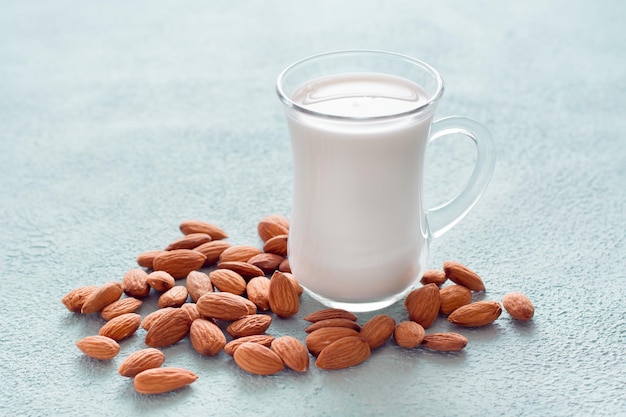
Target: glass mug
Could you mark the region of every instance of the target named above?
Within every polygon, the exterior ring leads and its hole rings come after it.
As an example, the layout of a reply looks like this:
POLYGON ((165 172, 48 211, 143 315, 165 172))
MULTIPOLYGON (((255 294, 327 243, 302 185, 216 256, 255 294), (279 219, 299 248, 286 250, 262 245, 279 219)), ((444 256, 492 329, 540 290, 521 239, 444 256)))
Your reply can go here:
POLYGON ((376 310, 388 306, 405 296, 419 281, 426 268, 430 240, 444 234, 472 209, 488 184, 495 166, 495 149, 490 134, 484 126, 470 119, 456 116, 433 121, 433 115, 444 88, 444 83, 439 73, 429 65, 407 56, 387 52, 354 50, 327 53, 306 58, 287 67, 277 78, 277 93, 283 104, 290 133, 293 162, 293 201, 288 242, 288 255, 292 272, 308 293, 326 306, 357 312, 376 310), (472 140, 477 148, 477 159, 469 181, 459 195, 447 203, 432 209, 425 209, 423 194, 424 155, 428 144, 449 134, 460 134, 472 140))

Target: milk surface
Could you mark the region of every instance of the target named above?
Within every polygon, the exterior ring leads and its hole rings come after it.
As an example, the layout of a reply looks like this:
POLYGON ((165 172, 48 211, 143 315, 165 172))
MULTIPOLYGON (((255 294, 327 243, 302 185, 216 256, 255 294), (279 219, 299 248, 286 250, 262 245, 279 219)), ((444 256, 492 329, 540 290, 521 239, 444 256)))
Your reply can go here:
POLYGON ((421 275, 425 267, 427 248, 422 191, 423 162, 432 114, 413 115, 376 121, 365 118, 406 113, 425 103, 426 93, 416 84, 400 78, 378 74, 345 74, 311 81, 302 86, 292 97, 295 102, 306 109, 318 113, 355 118, 360 120, 340 120, 308 114, 289 109, 287 113, 291 137, 294 166, 293 205, 289 241, 289 257, 292 270, 302 285, 320 299, 328 298, 348 304, 364 304, 396 299, 409 289, 421 275))

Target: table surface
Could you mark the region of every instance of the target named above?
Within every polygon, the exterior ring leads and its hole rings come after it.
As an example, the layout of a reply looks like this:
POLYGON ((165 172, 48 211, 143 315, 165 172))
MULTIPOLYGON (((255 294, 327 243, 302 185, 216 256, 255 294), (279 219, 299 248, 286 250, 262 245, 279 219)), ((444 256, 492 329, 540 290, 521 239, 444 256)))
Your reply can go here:
MULTIPOLYGON (((223 1, 1 2, 0 27, 0 288, 3 298, 0 304, 0 415, 257 415, 261 416, 478 415, 626 415, 626 282, 626 174, 626 50, 624 46, 626 3, 619 1, 436 2, 416 1, 320 1, 304 3, 272 1, 223 1), (165 350, 166 365, 190 368, 200 376, 192 386, 169 394, 148 397, 134 392, 131 381, 116 374, 118 364, 130 352, 143 347, 144 330, 122 343, 121 355, 103 363, 83 356, 74 341, 97 332, 103 320, 69 313, 59 301, 71 288, 119 280, 141 251, 161 248, 179 235, 178 222, 195 217, 223 226, 231 243, 261 245, 255 223, 269 213, 290 214, 292 168, 289 142, 281 107, 274 91, 275 76, 289 63, 314 53, 353 48, 389 50, 417 57, 441 70, 447 85, 438 115, 463 114, 484 122, 492 131, 499 154, 493 179, 481 202, 459 225, 431 244, 429 267, 440 268, 444 260, 455 259, 475 269, 487 283, 485 298, 499 300, 507 291, 522 291, 533 300, 537 313, 530 323, 515 322, 505 313, 492 325, 477 329, 456 329, 441 318, 429 332, 457 330, 470 340, 465 352, 454 354, 402 349, 390 341, 361 366, 332 373, 313 368, 303 376, 289 370, 268 378, 245 374, 227 355, 203 357, 193 351, 188 338, 165 350)), ((450 141, 429 148, 426 193, 430 205, 447 200, 461 187, 473 160, 472 149, 450 141)), ((299 314, 290 320, 275 319, 269 332, 304 338, 304 315, 322 307, 305 294, 299 314)), ((382 311, 399 321, 408 318, 401 302, 382 311)), ((139 310, 143 315, 155 308, 157 296, 151 296, 139 310)), ((360 323, 375 314, 360 314, 360 323)))

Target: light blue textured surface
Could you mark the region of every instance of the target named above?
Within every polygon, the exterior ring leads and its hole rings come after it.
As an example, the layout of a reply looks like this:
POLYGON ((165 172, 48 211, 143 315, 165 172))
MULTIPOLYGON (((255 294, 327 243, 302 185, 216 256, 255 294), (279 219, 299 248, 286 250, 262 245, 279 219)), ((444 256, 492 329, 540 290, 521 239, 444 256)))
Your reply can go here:
MULTIPOLYGON (((0 415, 257 415, 261 416, 330 415, 626 415, 626 263, 626 117, 625 3, 618 1, 497 2, 353 1, 280 2, 228 1, 0 2, 0 350, 0 415), (127 354, 143 346, 143 330, 122 344, 122 353, 109 363, 89 360, 76 349, 74 341, 98 331, 101 319, 70 314, 59 301, 73 287, 119 280, 141 251, 162 247, 178 236, 177 224, 185 218, 199 218, 219 224, 229 232, 231 243, 260 244, 254 227, 260 218, 275 211, 289 215, 291 176, 290 150, 282 110, 274 92, 274 78, 286 64, 314 53, 348 48, 382 49, 408 54, 439 68, 448 86, 438 114, 466 114, 489 125, 498 146, 498 162, 491 186, 475 210, 454 229, 432 244, 431 268, 455 258, 476 270, 487 283, 485 298, 499 300, 506 291, 521 290, 535 302, 537 316, 528 324, 514 323, 506 313, 491 327, 461 331, 470 341, 464 353, 450 355, 400 349, 390 341, 360 367, 328 374, 313 368, 304 376, 289 371, 267 378, 245 374, 224 354, 209 359, 192 352, 188 339, 166 350, 166 365, 188 367, 201 377, 190 387, 171 394, 149 397, 136 394, 130 381, 117 375, 116 368, 127 354)), ((427 196, 434 203, 455 195, 473 159, 464 144, 444 143, 429 150, 427 196)), ((305 295, 298 317, 273 323, 271 333, 304 337, 302 316, 321 307, 305 295)), ((399 320, 407 318, 400 303, 383 311, 399 320)), ((144 314, 156 307, 154 297, 141 308, 144 314)), ((453 329, 444 320, 429 331, 453 329)))

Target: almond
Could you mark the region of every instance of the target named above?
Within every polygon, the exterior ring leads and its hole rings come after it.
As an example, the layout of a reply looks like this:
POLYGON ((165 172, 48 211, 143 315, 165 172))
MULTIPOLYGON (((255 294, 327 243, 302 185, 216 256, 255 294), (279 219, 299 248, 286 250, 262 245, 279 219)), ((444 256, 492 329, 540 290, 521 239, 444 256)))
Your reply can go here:
POLYGON ((323 349, 335 341, 345 337, 354 336, 360 336, 358 332, 352 329, 344 327, 327 327, 316 330, 307 336, 305 341, 307 348, 312 355, 317 356, 323 349))
POLYGON ((472 291, 466 287, 459 285, 451 285, 444 288, 440 289, 440 301, 441 299, 440 312, 445 315, 448 315, 458 308, 471 302, 472 298, 472 291))
POLYGON ((211 236, 205 233, 191 233, 177 239, 169 244, 164 250, 169 251, 179 249, 193 249, 199 246, 212 240, 211 236))
POLYGON ((479 275, 465 266, 457 262, 451 261, 444 261, 444 271, 448 279, 458 284, 466 287, 473 291, 484 291, 485 287, 483 282, 479 275))
POLYGON ((147 281, 147 273, 142 269, 136 268, 130 270, 125 273, 122 280, 122 284, 124 293, 130 297, 141 298, 148 296, 151 287, 149 285, 147 281))
POLYGON ((218 269, 210 272, 209 277, 213 286, 222 292, 227 292, 239 295, 243 294, 246 289, 246 282, 240 274, 228 269, 218 269))
POLYGON ((264 242, 273 237, 279 235, 283 235, 288 234, 289 228, 289 222, 284 216, 277 214, 273 214, 265 217, 259 222, 257 227, 258 233, 261 238, 264 242))
POLYGON ((381 314, 373 317, 365 323, 360 332, 361 337, 366 340, 370 347, 371 350, 379 347, 386 343, 386 342, 392 335, 396 326, 395 320, 391 317, 385 314, 381 314))
POLYGON ((134 313, 127 313, 113 318, 103 325, 99 331, 99 335, 108 337, 116 341, 122 340, 132 335, 139 328, 141 321, 141 315, 134 313))
POLYGON ((277 373, 283 370, 284 366, 283 362, 279 356, 269 348, 257 343, 247 342, 240 345, 234 352, 233 357, 238 366, 249 373, 260 375, 269 375, 277 373))
POLYGON ((318 368, 328 370, 336 370, 358 365, 368 359, 370 355, 370 345, 361 337, 352 336, 342 338, 334 342, 322 350, 316 360, 315 364, 318 368))
POLYGON ((135 352, 130 355, 122 362, 118 368, 118 373, 122 376, 129 377, 133 377, 145 370, 159 367, 165 362, 165 355, 160 350, 152 348, 146 348, 135 352))
POLYGON ((299 340, 291 336, 283 336, 273 340, 271 344, 271 348, 281 359, 286 366, 297 372, 306 372, 309 366, 309 355, 306 348, 304 346, 299 340))
POLYGON ((281 235, 277 235, 267 240, 264 244, 263 251, 267 253, 272 253, 281 256, 285 257, 288 253, 288 234, 283 234, 281 235))
POLYGON ((361 330, 361 326, 355 321, 349 319, 341 318, 330 319, 322 320, 315 322, 308 326, 305 330, 306 333, 311 333, 321 328, 328 327, 343 327, 350 328, 358 332, 361 330))
POLYGON ((278 271, 291 273, 291 270, 289 261, 286 257, 281 263, 279 266, 278 271))
POLYGON ((437 333, 425 335, 422 342, 422 346, 429 349, 439 351, 445 352, 458 351, 463 349, 467 345, 468 341, 464 336, 456 333, 449 332, 447 333, 437 333))
POLYGON ((226 292, 220 292, 218 293, 208 293, 200 297, 196 304, 199 314, 204 317, 231 321, 233 321, 250 314, 247 300, 241 296, 226 292))
POLYGON ((352 313, 342 309, 332 308, 328 308, 311 313, 304 317, 304 320, 312 323, 323 320, 341 318, 356 321, 358 316, 352 313))
POLYGON ((110 304, 103 309, 101 313, 101 317, 105 320, 110 320, 123 314, 130 313, 134 312, 141 307, 142 301, 132 297, 128 297, 119 300, 110 304))
POLYGON ((189 332, 191 321, 186 311, 179 308, 174 308, 164 314, 155 322, 151 326, 146 335, 145 340, 146 345, 156 348, 169 346, 176 343, 184 338, 189 332))
POLYGON ((278 269, 279 265, 285 258, 282 256, 270 253, 261 253, 254 256, 247 261, 249 263, 253 265, 258 267, 266 273, 270 273, 278 269))
POLYGON ((76 346, 85 354, 95 359, 104 360, 109 360, 116 356, 120 350, 119 344, 114 340, 105 336, 88 336, 76 342, 76 346))
POLYGON ((262 334, 268 329, 272 321, 271 316, 260 314, 252 314, 254 315, 249 315, 235 321, 228 326, 226 330, 233 338, 262 334))
POLYGON ((413 321, 403 321, 396 326, 393 337, 396 344, 402 347, 410 349, 419 346, 425 336, 425 330, 421 325, 413 321))
POLYGON ((92 293, 99 288, 96 286, 84 286, 73 289, 69 292, 62 298, 62 302, 69 311, 74 312, 81 312, 82 307, 85 301, 92 293))
POLYGON ((438 286, 441 286, 447 279, 445 272, 441 270, 433 269, 427 269, 424 273, 420 281, 424 285, 428 284, 433 283, 438 286))
POLYGON ((188 315, 191 322, 201 318, 201 316, 198 311, 195 303, 184 303, 180 308, 185 311, 188 315))
POLYGON ((275 337, 268 335, 264 334, 262 335, 255 335, 242 337, 228 342, 224 348, 225 353, 232 356, 237 348, 244 343, 258 343, 269 348, 275 337))
POLYGON ((213 241, 205 243, 201 245, 194 248, 194 250, 199 252, 205 255, 206 259, 204 265, 209 266, 213 265, 217 263, 222 252, 231 247, 231 243, 221 240, 213 240, 213 241))
POLYGON ((87 314, 99 312, 108 305, 118 300, 122 296, 123 291, 121 283, 117 282, 109 282, 90 293, 89 297, 86 297, 82 306, 81 311, 83 314, 87 314))
POLYGON ((260 276, 251 279, 247 284, 247 288, 246 290, 248 299, 256 305, 258 309, 264 311, 269 309, 269 297, 270 279, 264 276, 260 276))
POLYGON ((174 277, 167 272, 163 271, 154 271, 147 275, 147 281, 148 285, 156 291, 160 292, 164 292, 170 289, 175 286, 175 281, 174 277))
POLYGON ((192 322, 190 330, 190 338, 192 346, 199 354, 203 355, 214 356, 222 350, 226 344, 226 339, 224 334, 218 326, 209 320, 199 319, 192 322))
POLYGON ((517 320, 524 321, 528 321, 533 317, 535 309, 530 299, 520 292, 511 292, 504 295, 502 302, 503 306, 510 316, 517 320))
POLYGON ((230 261, 228 262, 221 262, 217 265, 219 269, 227 269, 236 272, 246 279, 253 278, 259 276, 264 276, 264 272, 258 267, 253 265, 246 262, 234 261, 230 261))
POLYGON ((156 368, 148 369, 136 375, 134 379, 134 387, 137 392, 143 394, 159 394, 169 392, 189 385, 199 378, 196 374, 186 369, 170 367, 156 368))
POLYGON ((151 251, 147 251, 140 254, 137 258, 137 264, 140 266, 151 269, 155 269, 153 264, 155 257, 163 253, 165 251, 159 250, 153 250, 151 251))
POLYGON ((179 285, 180 286, 175 286, 165 292, 161 294, 158 300, 158 308, 173 307, 180 307, 187 301, 188 295, 187 287, 179 285))
POLYGON ((289 277, 284 273, 276 271, 270 280, 269 299, 270 308, 274 314, 282 318, 288 318, 296 314, 299 309, 299 298, 297 290, 289 277))
POLYGON ((160 319, 162 315, 166 314, 171 311, 175 309, 172 307, 166 307, 168 308, 159 309, 149 314, 144 317, 141 323, 141 327, 146 330, 150 330, 151 326, 159 319, 160 319))
POLYGON ((410 292, 407 296, 405 302, 405 306, 408 311, 410 319, 420 324, 425 329, 429 328, 433 323, 437 317, 440 309, 440 295, 438 286, 431 283, 410 292))
POLYGON ((298 296, 299 297, 303 294, 303 289, 293 274, 286 272, 282 273, 291 281, 298 296))
POLYGON ((206 256, 199 252, 187 249, 179 249, 165 252, 155 257, 154 262, 154 269, 159 270, 166 271, 176 279, 185 278, 188 274, 190 272, 201 268, 206 260, 206 256))
POLYGON ((238 245, 236 246, 232 246, 221 253, 219 260, 219 262, 232 262, 230 261, 246 262, 254 256, 262 252, 261 250, 255 247, 246 245, 238 245))
POLYGON ((213 285, 209 276, 209 275, 199 271, 191 271, 187 276, 186 285, 189 295, 194 302, 195 302, 203 295, 210 292, 213 292, 213 285))
POLYGON ((447 317, 449 322, 460 326, 469 327, 477 327, 489 324, 495 321, 500 315, 502 311, 501 305, 496 301, 479 301, 460 307, 447 317))
POLYGON ((181 232, 186 235, 194 233, 203 233, 207 234, 211 236, 212 240, 219 240, 227 238, 229 236, 221 228, 215 225, 201 221, 195 220, 188 220, 182 222, 179 227, 181 232))

